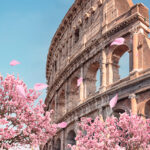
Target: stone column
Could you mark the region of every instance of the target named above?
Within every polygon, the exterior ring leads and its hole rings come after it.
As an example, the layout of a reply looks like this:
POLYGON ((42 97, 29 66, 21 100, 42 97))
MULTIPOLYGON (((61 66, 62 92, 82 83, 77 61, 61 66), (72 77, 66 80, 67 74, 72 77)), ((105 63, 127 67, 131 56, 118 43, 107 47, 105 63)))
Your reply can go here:
POLYGON ((82 65, 81 69, 81 73, 80 76, 83 80, 81 84, 80 85, 80 103, 82 103, 83 102, 85 97, 84 88, 84 69, 82 65))
POLYGON ((137 114, 137 108, 136 95, 135 94, 131 94, 130 93, 129 98, 131 101, 131 110, 132 114, 138 115, 137 114))
POLYGON ((54 109, 55 113, 55 120, 54 118, 55 122, 57 118, 57 112, 58 104, 57 106, 58 102, 58 93, 56 91, 55 100, 55 111, 54 109))
POLYGON ((70 56, 72 56, 73 52, 73 35, 70 35, 70 56))
POLYGON ((107 77, 109 82, 108 82, 110 86, 113 82, 113 68, 111 59, 109 59, 108 66, 108 76, 107 77))
POLYGON ((87 79, 88 78, 84 77, 84 97, 86 100, 87 96, 87 79))
MULTIPOLYGON (((78 125, 80 122, 78 117, 76 120, 75 118, 75 131, 76 135, 78 130, 79 132, 79 126, 78 125)), ((76 141, 76 146, 78 143, 78 141, 76 141)), ((77 149, 78 150, 79 150, 78 146, 77 149)))
POLYGON ((98 114, 98 115, 101 121, 104 122, 102 111, 103 111, 102 106, 100 109, 99 107, 98 114))
POLYGON ((65 86, 65 113, 67 113, 68 109, 68 93, 69 95, 68 86, 68 81, 67 79, 65 86))
POLYGON ((100 71, 101 74, 101 85, 100 92, 105 90, 106 84, 106 56, 104 48, 102 51, 102 59, 101 70, 100 68, 101 72, 100 71))
POLYGON ((61 150, 64 150, 65 148, 65 130, 64 128, 62 132, 61 145, 61 150))
POLYGON ((51 144, 52 142, 51 150, 55 150, 54 139, 53 137, 51 144))
POLYGON ((136 72, 138 69, 138 49, 137 51, 138 43, 138 33, 133 33, 133 72, 136 72))

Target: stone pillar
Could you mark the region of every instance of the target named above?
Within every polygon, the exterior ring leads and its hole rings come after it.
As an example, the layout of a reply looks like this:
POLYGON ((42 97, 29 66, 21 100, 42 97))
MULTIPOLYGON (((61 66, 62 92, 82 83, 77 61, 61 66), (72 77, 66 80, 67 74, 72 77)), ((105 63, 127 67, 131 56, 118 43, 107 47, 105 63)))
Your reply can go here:
POLYGON ((62 134, 61 146, 61 150, 64 150, 65 148, 65 129, 63 129, 62 134))
POLYGON ((72 36, 74 35, 71 35, 70 38, 70 56, 72 56, 73 52, 73 37, 72 36))
POLYGON ((84 34, 83 39, 83 45, 85 49, 85 43, 86 45, 87 39, 86 34, 84 34))
POLYGON ((82 103, 83 102, 85 97, 84 88, 84 69, 82 65, 81 69, 81 73, 80 78, 81 76, 83 80, 81 84, 80 85, 80 103, 82 103))
POLYGON ((101 111, 103 111, 102 106, 100 109, 99 107, 98 114, 98 115, 101 121, 104 122, 103 116, 103 112, 101 111))
POLYGON ((87 96, 87 80, 85 76, 84 81, 84 97, 86 100, 87 96))
POLYGON ((107 75, 109 85, 111 85, 113 82, 113 68, 111 60, 109 60, 108 67, 108 77, 107 75))
POLYGON ((58 104, 57 106, 58 102, 58 94, 56 92, 55 99, 55 111, 54 109, 55 113, 55 117, 54 119, 56 122, 57 116, 57 112, 58 104))
POLYGON ((68 111, 68 93, 69 95, 68 86, 68 81, 67 79, 65 86, 65 113, 69 112, 68 111))
POLYGON ((55 150, 54 139, 53 137, 52 142, 51 150, 55 150))
POLYGON ((51 150, 52 145, 51 147, 51 141, 49 141, 48 146, 48 150, 51 150))
POLYGON ((57 50, 59 50, 58 53, 58 71, 60 71, 61 61, 60 62, 61 58, 60 49, 57 50))
POLYGON ((136 95, 135 94, 131 94, 130 93, 129 98, 131 101, 131 110, 132 114, 137 115, 137 108, 136 95))
MULTIPOLYGON (((78 117, 75 121, 75 131, 76 135, 78 130, 79 132, 79 126, 78 125, 80 122, 78 117)), ((78 141, 76 141, 76 146, 78 143, 78 141)), ((77 149, 78 150, 79 150, 78 146, 77 149)))
POLYGON ((137 50, 138 44, 138 33, 133 33, 133 72, 136 72, 138 69, 138 48, 137 50))
POLYGON ((102 57, 101 70, 100 75, 101 73, 101 83, 100 92, 104 91, 106 86, 106 56, 104 48, 102 51, 102 57))

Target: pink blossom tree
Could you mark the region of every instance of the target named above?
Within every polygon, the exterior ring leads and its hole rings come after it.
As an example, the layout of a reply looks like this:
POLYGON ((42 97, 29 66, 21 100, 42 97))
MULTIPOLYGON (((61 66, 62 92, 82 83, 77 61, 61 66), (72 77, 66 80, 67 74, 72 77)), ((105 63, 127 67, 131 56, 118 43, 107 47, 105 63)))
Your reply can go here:
POLYGON ((35 146, 46 143, 47 140, 53 136, 54 136, 57 130, 57 125, 52 123, 51 117, 52 111, 50 112, 45 112, 44 109, 45 105, 43 103, 41 99, 37 105, 36 106, 35 102, 38 98, 40 95, 40 93, 35 91, 36 90, 28 89, 24 82, 19 79, 17 76, 17 80, 13 75, 7 75, 7 76, 4 80, 2 76, 0 76, 0 147, 4 149, 7 149, 14 146, 19 145, 28 145, 35 146))
POLYGON ((76 145, 73 146, 69 145, 70 146, 72 150, 149 150, 150 148, 150 121, 148 118, 147 120, 135 115, 129 115, 126 113, 122 113, 124 114, 120 114, 120 116, 119 120, 115 117, 111 117, 107 118, 105 122, 101 121, 100 117, 98 117, 92 122, 91 118, 83 118, 81 119, 81 123, 79 123, 79 130, 76 137, 76 145))

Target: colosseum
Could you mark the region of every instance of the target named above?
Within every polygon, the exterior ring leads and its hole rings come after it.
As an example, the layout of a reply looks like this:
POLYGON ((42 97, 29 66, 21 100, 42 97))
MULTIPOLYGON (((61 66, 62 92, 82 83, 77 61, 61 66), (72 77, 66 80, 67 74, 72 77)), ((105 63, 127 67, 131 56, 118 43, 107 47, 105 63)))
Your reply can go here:
POLYGON ((150 117, 150 60, 150 40, 149 35, 150 31, 149 26, 149 11, 147 7, 142 4, 133 4, 132 0, 76 0, 63 19, 52 40, 47 57, 46 74, 47 82, 49 86, 47 92, 47 96, 45 102, 47 111, 48 110, 54 109, 54 114, 53 119, 56 123, 64 121, 68 124, 66 128, 58 131, 56 136, 45 145, 42 149, 45 150, 68 150, 67 144, 75 145, 75 138, 78 127, 77 125, 81 118, 85 116, 94 118, 99 115, 102 115, 104 119, 108 116, 114 115, 119 117, 119 113, 128 112, 128 113, 132 112, 145 117, 150 117), (129 69, 127 77, 120 78, 120 69, 119 62, 126 52, 128 57, 124 63, 129 69), (109 101, 118 93, 118 102, 114 108, 109 107, 109 101), (125 40, 123 44, 110 46, 112 42, 121 36, 125 40))

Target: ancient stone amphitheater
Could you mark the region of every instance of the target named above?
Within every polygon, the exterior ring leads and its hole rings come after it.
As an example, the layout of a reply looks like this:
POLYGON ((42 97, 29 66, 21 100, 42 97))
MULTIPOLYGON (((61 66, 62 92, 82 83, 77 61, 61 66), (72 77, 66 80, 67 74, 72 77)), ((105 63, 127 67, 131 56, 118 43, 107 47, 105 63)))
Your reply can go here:
POLYGON ((55 112, 53 119, 56 122, 60 122, 64 121, 68 123, 68 126, 64 129, 59 130, 56 136, 45 145, 42 149, 47 150, 67 150, 67 144, 75 144, 75 138, 77 130, 77 125, 81 117, 86 116, 94 118, 98 115, 102 114, 104 119, 108 116, 112 115, 119 116, 119 113, 128 112, 137 113, 145 117, 150 117, 150 40, 148 36, 150 32, 149 27, 149 15, 148 8, 142 4, 133 4, 132 0, 76 0, 65 16, 57 30, 52 40, 47 57, 46 76, 49 87, 48 88, 47 96, 45 102, 48 110, 53 109, 55 112), (120 78, 119 69, 120 71, 119 63, 120 59, 126 51, 128 54, 128 59, 124 62, 127 66, 129 59, 128 74, 125 78, 120 78), (118 93, 118 104, 112 109, 110 108, 109 103, 110 99, 116 95, 118 93), (124 44, 111 46, 110 45, 117 37, 123 37, 125 40, 124 44), (100 79, 100 86, 98 86, 96 73, 99 72, 98 76, 100 79), (76 85, 79 80, 81 80, 80 85, 76 85))

